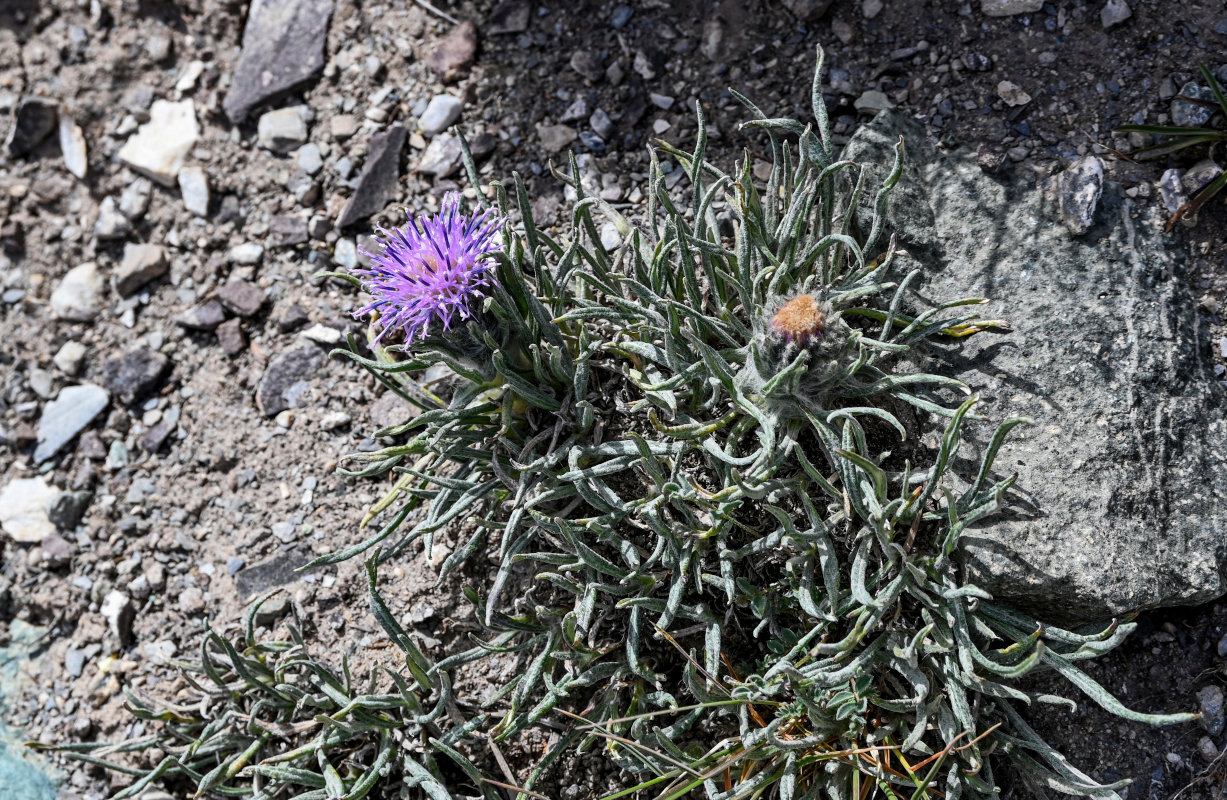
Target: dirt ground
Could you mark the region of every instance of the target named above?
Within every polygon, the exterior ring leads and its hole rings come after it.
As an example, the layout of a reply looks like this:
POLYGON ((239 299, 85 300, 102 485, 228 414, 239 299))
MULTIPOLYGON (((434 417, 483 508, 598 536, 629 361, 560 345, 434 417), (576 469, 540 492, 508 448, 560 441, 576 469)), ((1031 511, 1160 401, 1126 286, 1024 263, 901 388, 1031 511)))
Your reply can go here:
MULTIPOLYGON (((351 291, 310 278, 320 268, 349 263, 369 224, 336 228, 374 137, 398 124, 410 129, 395 196, 372 221, 399 223, 398 205, 427 210, 462 178, 423 172, 430 154, 416 124, 431 97, 447 92, 463 101, 458 126, 481 150, 482 182, 522 174, 530 183, 540 223, 563 209, 562 188, 547 172, 568 146, 590 157, 595 183, 614 204, 642 202, 651 138, 693 146, 696 101, 714 129, 708 155, 718 161, 763 157, 763 141, 736 131, 746 113, 727 90, 731 86, 772 115, 807 119, 815 45, 827 48, 825 94, 840 142, 885 102, 916 115, 945 146, 1005 150, 1005 168, 1046 176, 1072 157, 1096 152, 1139 203, 1156 203, 1162 169, 1192 160, 1137 165, 1115 155, 1130 143, 1111 129, 1132 121, 1165 122, 1173 94, 1205 63, 1222 75, 1227 64, 1227 11, 1220 0, 1130 0, 1131 18, 1105 29, 1101 2, 1050 2, 1034 13, 989 18, 976 3, 949 0, 839 0, 813 22, 793 14, 807 2, 509 2, 435 2, 443 13, 476 24, 478 55, 445 85, 430 64, 455 26, 422 3, 337 0, 329 23, 323 73, 304 88, 231 123, 224 105, 238 57, 248 5, 224 0, 8 0, 0 4, 0 115, 11 116, 25 97, 44 97, 80 127, 89 160, 84 179, 69 173, 55 133, 24 155, 0 159, 0 485, 34 477, 88 499, 80 520, 33 544, 0 537, 0 645, 14 619, 46 629, 22 694, 8 698, 7 720, 38 741, 115 740, 138 731, 121 708, 123 683, 155 691, 174 674, 167 660, 189 656, 205 625, 232 632, 251 593, 285 582, 288 599, 317 621, 319 649, 361 651, 383 635, 369 614, 357 562, 296 579, 283 568, 365 537, 357 522, 386 484, 336 474, 341 454, 377 446, 369 434, 403 413, 364 372, 323 354, 344 333, 358 330, 351 291), (180 186, 151 183, 147 210, 139 210, 143 182, 118 156, 158 100, 191 100, 201 131, 185 162, 204 171, 209 196, 203 213, 188 209, 180 186), (111 404, 54 458, 39 466, 32 457, 40 417, 61 388, 85 382, 108 386, 111 404), (53 294, 71 269, 93 262, 104 279, 92 319, 56 319, 53 294), (310 111, 306 141, 281 154, 260 146, 257 121, 264 110, 303 104, 310 111), (160 246, 165 273, 120 293, 126 244, 160 246), (210 298, 225 294, 224 323, 196 324, 210 298), (62 348, 72 341, 84 346, 75 366, 62 348)), ((1154 731, 1083 706, 1079 712, 1042 711, 1031 719, 1078 767, 1101 780, 1132 776, 1129 798, 1212 797, 1224 791, 1223 733, 1192 726, 1154 731)), ((1150 613, 1122 649, 1087 667, 1092 675, 1141 710, 1194 710, 1199 690, 1227 683, 1227 609, 1215 606, 1150 613)), ((432 565, 420 553, 384 570, 388 604, 426 637, 447 637, 469 616, 454 587, 433 588, 432 565)), ((1227 290, 1227 211, 1216 202, 1185 235, 1194 289, 1219 341, 1223 332, 1217 309, 1227 290)), ((111 777, 67 764, 64 796, 106 797, 111 777)))

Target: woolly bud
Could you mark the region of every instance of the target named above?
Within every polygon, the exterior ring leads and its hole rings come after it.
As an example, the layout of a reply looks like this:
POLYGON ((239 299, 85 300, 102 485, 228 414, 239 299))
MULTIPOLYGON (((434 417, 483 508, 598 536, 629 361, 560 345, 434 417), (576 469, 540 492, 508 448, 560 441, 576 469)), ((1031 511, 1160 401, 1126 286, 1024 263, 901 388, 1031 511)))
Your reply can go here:
POLYGON ((771 328, 778 335, 790 342, 805 344, 814 339, 820 339, 823 335, 826 325, 826 317, 815 298, 808 294, 802 294, 782 306, 772 319, 771 328))

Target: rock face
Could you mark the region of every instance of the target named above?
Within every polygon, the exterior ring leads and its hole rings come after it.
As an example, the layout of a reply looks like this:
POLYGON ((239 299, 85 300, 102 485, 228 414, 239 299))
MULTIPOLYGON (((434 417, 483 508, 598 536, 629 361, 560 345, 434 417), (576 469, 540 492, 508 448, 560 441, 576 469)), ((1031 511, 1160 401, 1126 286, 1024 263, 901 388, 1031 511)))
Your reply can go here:
POLYGON ((962 554, 970 579, 1002 600, 1064 622, 1105 618, 1138 609, 1206 602, 1227 592, 1227 463, 1219 447, 1227 438, 1227 395, 1214 379, 1207 331, 1187 290, 1178 248, 1162 234, 1162 214, 1140 213, 1113 183, 1105 183, 1095 223, 1084 237, 1070 238, 1055 206, 1024 177, 985 177, 971 152, 937 156, 915 123, 888 111, 857 133, 842 157, 887 164, 894 142, 903 134, 911 163, 904 177, 909 190, 892 198, 889 224, 926 271, 921 295, 936 301, 976 295, 989 298, 980 316, 1009 320, 1014 330, 1005 334, 981 333, 923 357, 920 367, 964 380, 981 399, 978 410, 988 421, 971 426, 959 456, 966 473, 998 421, 1015 416, 1031 417, 1035 423, 1015 428, 995 461, 997 473, 1019 475, 1004 511, 984 522, 964 538, 962 554))
POLYGON ((241 54, 233 76, 231 87, 222 104, 232 123, 242 122, 253 108, 290 91, 313 79, 324 67, 324 47, 333 6, 332 0, 253 0, 244 32, 241 54))

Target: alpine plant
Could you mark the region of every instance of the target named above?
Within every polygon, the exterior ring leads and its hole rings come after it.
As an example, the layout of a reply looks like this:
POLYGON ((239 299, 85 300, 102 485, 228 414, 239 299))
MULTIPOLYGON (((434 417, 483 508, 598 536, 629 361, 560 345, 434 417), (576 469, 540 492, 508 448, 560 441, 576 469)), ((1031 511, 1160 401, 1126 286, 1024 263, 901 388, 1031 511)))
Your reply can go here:
POLYGON ((993 459, 1017 418, 989 426, 957 380, 905 370, 906 354, 933 338, 992 334, 1008 325, 976 317, 976 297, 925 305, 912 290, 921 276, 884 230, 890 195, 903 170, 903 142, 885 168, 840 159, 832 142, 821 90, 822 51, 811 90, 815 124, 769 118, 742 96, 774 164, 764 186, 755 181, 748 158, 729 172, 708 161, 702 108, 693 152, 662 144, 650 152, 648 203, 629 219, 586 191, 577 162, 561 175, 577 196, 567 225, 539 228, 519 176, 467 214, 450 194, 438 216, 383 234, 370 268, 342 276, 368 294, 369 339, 341 351, 418 408, 404 423, 374 433, 392 445, 349 457, 353 475, 387 475, 390 488, 366 515, 374 535, 316 560, 329 565, 366 554, 374 610, 405 659, 361 695, 317 669, 323 707, 290 708, 301 690, 276 684, 287 700, 234 691, 205 718, 166 725, 191 750, 193 774, 224 763, 224 786, 269 797, 296 781, 321 797, 356 796, 374 765, 407 796, 496 798, 509 783, 522 800, 569 754, 598 747, 625 772, 605 797, 738 798, 993 797, 1001 770, 1062 792, 1109 798, 1121 784, 1100 785, 1046 744, 1017 712, 1028 703, 1074 704, 1019 682, 1036 669, 1056 670, 1093 702, 1128 719, 1167 724, 1192 717, 1130 712, 1075 665, 1117 646, 1134 625, 1115 620, 1094 634, 1060 629, 1003 606, 964 579, 956 558, 960 536, 1005 504, 1013 479, 993 471, 993 459), (377 593, 376 565, 446 545, 437 580, 464 590, 482 632, 467 650, 424 654, 393 619, 377 593), (487 702, 456 695, 447 676, 493 653, 513 654, 519 667, 487 702), (500 769, 488 759, 538 725, 556 733, 545 755, 500 769), (975 425, 981 458, 975 474, 952 475, 964 431, 975 425), (597 231, 610 222, 620 231, 621 245, 606 248, 597 231), (678 168, 689 182, 666 180, 678 168))

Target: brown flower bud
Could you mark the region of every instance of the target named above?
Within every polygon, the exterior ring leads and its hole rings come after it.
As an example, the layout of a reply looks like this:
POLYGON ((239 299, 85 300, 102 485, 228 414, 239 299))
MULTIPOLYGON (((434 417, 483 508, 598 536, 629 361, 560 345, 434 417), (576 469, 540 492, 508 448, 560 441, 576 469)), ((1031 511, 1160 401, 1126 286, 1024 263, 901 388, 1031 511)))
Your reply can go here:
POLYGON ((813 295, 804 294, 792 299, 780 308, 771 321, 772 331, 791 342, 805 343, 812 339, 822 338, 826 324, 826 317, 813 295))

